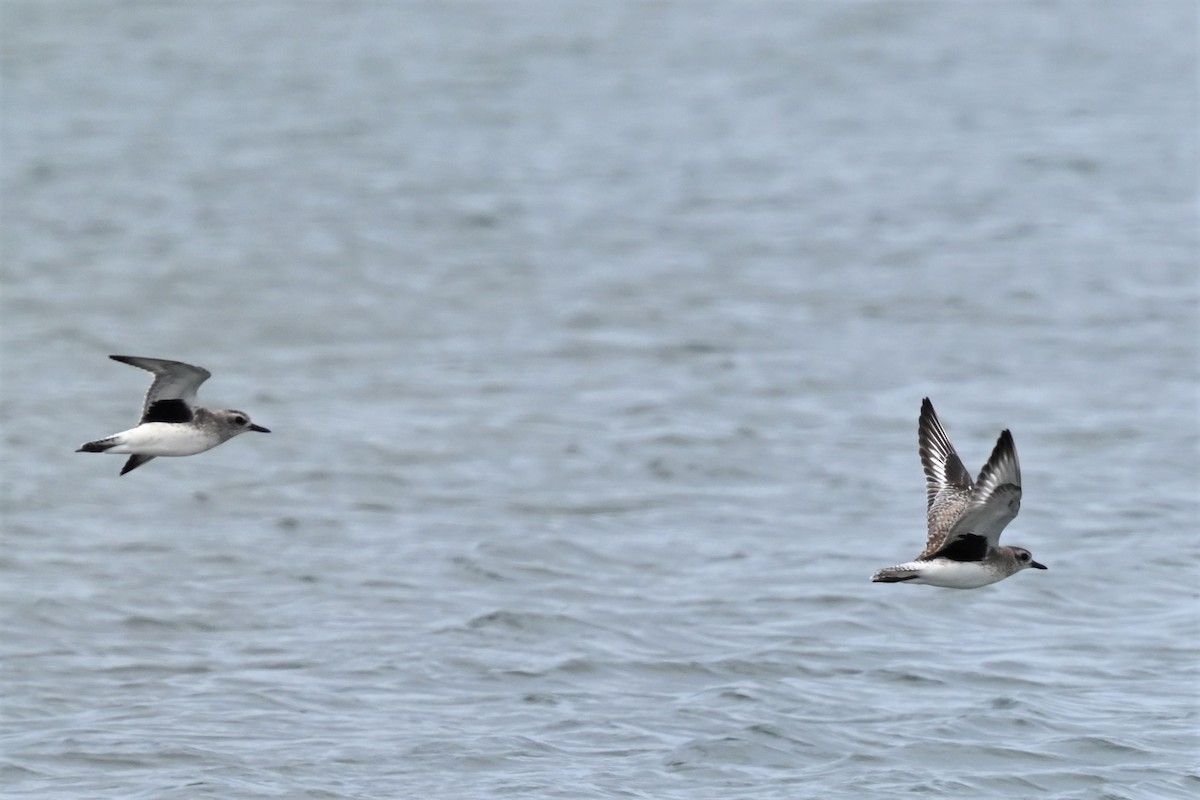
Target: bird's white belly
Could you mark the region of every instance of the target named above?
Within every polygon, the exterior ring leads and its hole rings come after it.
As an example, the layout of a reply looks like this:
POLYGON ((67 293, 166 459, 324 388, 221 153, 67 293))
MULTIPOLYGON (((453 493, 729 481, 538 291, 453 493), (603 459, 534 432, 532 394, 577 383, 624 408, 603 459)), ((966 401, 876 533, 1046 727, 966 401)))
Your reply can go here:
POLYGON ((913 562, 911 566, 919 570, 919 576, 910 582, 932 585, 947 588, 972 589, 992 584, 1004 578, 1006 574, 981 561, 965 562, 939 558, 923 562, 913 562))
POLYGON ((220 442, 218 438, 206 435, 203 430, 187 424, 152 422, 142 424, 133 429, 117 434, 118 444, 105 452, 115 454, 136 454, 152 456, 186 456, 206 451, 220 442))

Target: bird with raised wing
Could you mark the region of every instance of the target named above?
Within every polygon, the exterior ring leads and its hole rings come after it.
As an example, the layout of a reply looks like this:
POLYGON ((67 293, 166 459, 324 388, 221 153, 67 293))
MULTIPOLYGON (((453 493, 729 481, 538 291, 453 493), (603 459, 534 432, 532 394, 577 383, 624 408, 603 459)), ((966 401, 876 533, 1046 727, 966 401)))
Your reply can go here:
POLYGON ((197 390, 210 376, 210 371, 182 362, 160 359, 111 354, 110 358, 152 372, 155 377, 146 395, 139 424, 131 429, 81 445, 76 452, 97 452, 131 455, 120 472, 121 476, 159 456, 186 456, 204 452, 242 433, 250 431, 269 433, 268 429, 253 423, 245 412, 232 409, 212 410, 196 405, 197 390))
POLYGON ((919 452, 926 479, 927 495, 927 539, 925 549, 913 561, 877 570, 871 581, 888 583, 907 582, 962 589, 978 588, 997 582, 1028 568, 1048 569, 1022 547, 998 545, 1001 532, 1018 514, 1022 494, 1020 468, 1012 434, 1006 429, 1002 431, 990 457, 974 483, 943 429, 929 399, 924 398, 919 419, 919 452))

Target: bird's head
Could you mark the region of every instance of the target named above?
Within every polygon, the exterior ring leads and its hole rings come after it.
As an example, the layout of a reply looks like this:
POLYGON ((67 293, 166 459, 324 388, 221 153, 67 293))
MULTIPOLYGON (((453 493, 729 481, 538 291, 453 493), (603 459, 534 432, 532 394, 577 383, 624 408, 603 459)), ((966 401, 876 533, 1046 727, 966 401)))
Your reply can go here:
POLYGON ((249 431, 269 433, 271 430, 253 423, 250 419, 249 415, 242 411, 234 409, 227 409, 215 413, 221 420, 231 431, 235 435, 249 431))
POLYGON ((1020 547, 1012 547, 1011 549, 1019 569, 1032 568, 1044 570, 1048 569, 1046 566, 1034 560, 1030 551, 1020 547))

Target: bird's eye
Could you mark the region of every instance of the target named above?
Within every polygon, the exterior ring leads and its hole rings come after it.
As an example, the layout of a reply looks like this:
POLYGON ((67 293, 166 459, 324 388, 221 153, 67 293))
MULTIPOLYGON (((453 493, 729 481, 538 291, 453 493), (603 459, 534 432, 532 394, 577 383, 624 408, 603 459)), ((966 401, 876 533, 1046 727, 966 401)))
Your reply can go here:
POLYGON ((233 419, 236 424, 240 425, 244 425, 247 421, 246 417, 240 415, 236 415, 233 419))
POLYGON ((1019 555, 1019 559, 1023 562, 1030 560, 1030 553, 1024 552, 1019 555))

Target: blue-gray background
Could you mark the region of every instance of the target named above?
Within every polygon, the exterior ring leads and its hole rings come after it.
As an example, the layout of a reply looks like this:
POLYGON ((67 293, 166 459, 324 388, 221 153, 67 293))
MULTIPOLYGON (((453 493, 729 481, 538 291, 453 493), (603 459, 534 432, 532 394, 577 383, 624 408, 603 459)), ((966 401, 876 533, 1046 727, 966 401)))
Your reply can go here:
POLYGON ((1181 798, 1197 792, 1197 383, 1197 23, 1194 3, 54 2, 3 3, 3 776, 10 798, 871 798, 1181 798), (969 467, 979 468, 1002 427, 1012 428, 1024 463, 1025 505, 1006 537, 1050 566, 974 592, 869 584, 871 570, 912 557, 922 546, 924 493, 914 442, 917 408, 930 395, 969 467), (130 426, 149 376, 106 359, 111 352, 191 360, 214 371, 200 399, 246 409, 273 434, 245 436, 197 458, 160 460, 119 479, 120 458, 72 453, 77 444, 130 426))

